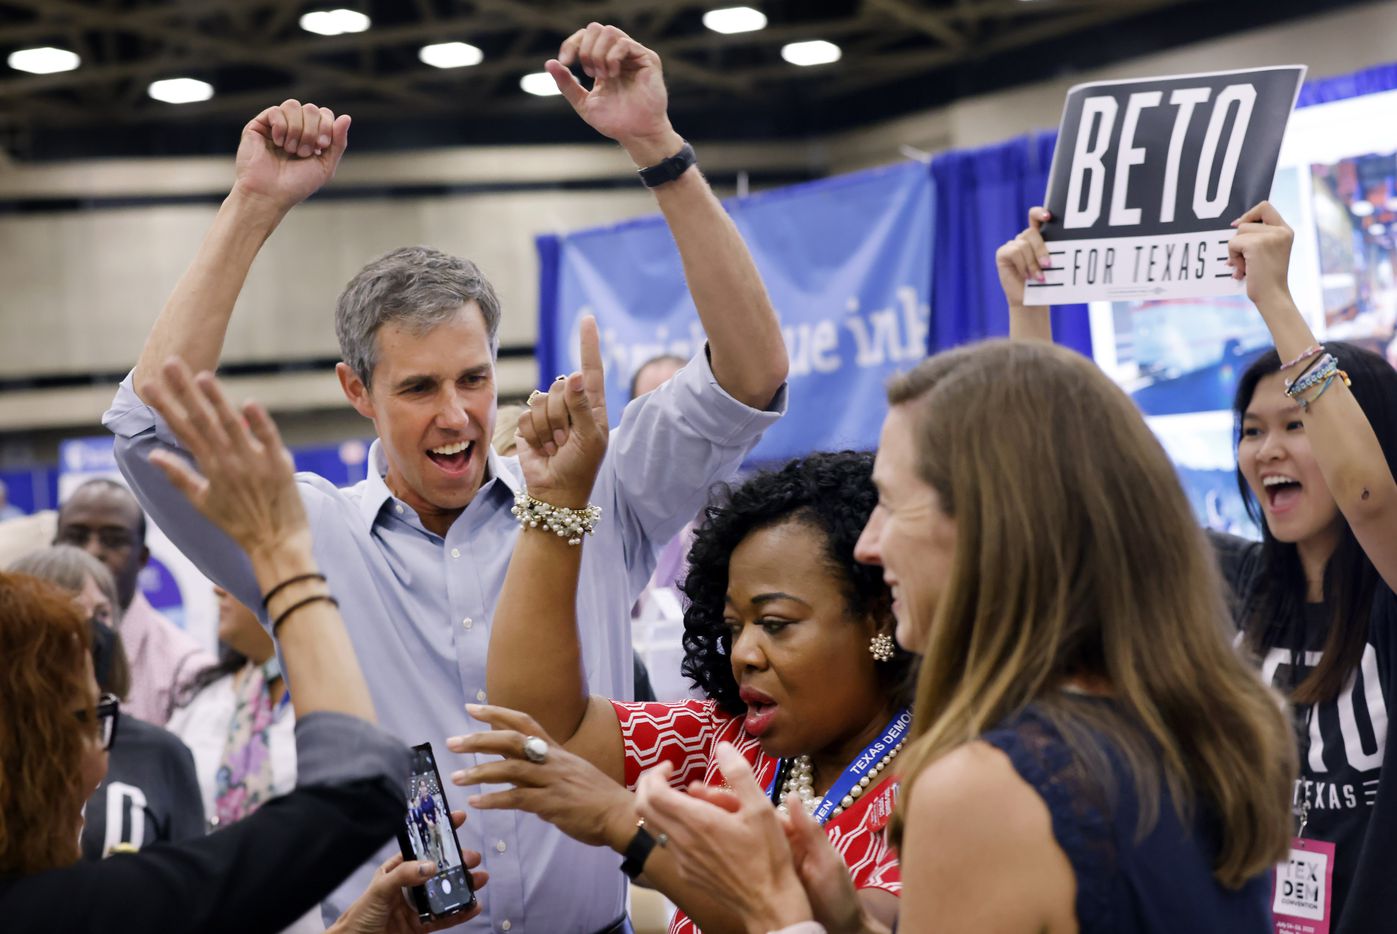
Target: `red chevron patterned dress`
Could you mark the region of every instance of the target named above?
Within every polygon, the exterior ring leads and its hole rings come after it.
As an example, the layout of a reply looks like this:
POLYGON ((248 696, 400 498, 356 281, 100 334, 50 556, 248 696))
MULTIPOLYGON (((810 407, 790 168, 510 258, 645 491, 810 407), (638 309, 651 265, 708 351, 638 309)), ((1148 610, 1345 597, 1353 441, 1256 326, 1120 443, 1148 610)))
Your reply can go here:
MULTIPOLYGON (((662 762, 670 762, 675 769, 669 783, 678 789, 700 780, 711 785, 723 782, 713 752, 721 741, 731 742, 751 763, 759 785, 769 787, 779 767, 779 760, 763 754, 757 739, 744 732, 741 718, 726 714, 712 701, 693 700, 675 703, 626 703, 613 701, 621 729, 625 752, 625 781, 632 791, 642 773, 662 762)), ((857 889, 878 889, 900 897, 901 881, 898 861, 883 832, 894 807, 897 784, 889 779, 823 826, 831 842, 844 859, 857 889)), ((670 926, 670 934, 699 934, 695 924, 682 912, 677 912, 670 926)))

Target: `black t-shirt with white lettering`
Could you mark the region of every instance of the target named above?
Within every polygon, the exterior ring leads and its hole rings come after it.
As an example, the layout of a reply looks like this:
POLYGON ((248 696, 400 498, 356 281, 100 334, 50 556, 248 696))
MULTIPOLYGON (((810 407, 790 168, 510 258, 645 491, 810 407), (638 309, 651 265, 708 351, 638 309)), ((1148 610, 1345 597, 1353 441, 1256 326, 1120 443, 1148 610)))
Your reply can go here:
POLYGON ((81 842, 84 858, 97 860, 119 851, 131 852, 159 842, 177 842, 201 836, 206 832, 203 801, 191 752, 178 737, 164 729, 126 714, 120 718, 105 778, 86 804, 81 842))
MULTIPOLYGON (((1334 934, 1358 934, 1397 929, 1397 887, 1393 875, 1397 862, 1397 779, 1381 768, 1390 736, 1387 698, 1393 694, 1397 661, 1397 595, 1379 581, 1370 612, 1368 642, 1357 670, 1337 698, 1314 705, 1296 705, 1294 712, 1301 763, 1294 800, 1297 817, 1304 801, 1310 806, 1304 836, 1335 844, 1333 926, 1334 934)), ((1271 642, 1262 646, 1262 678, 1287 694, 1318 664, 1329 627, 1330 608, 1323 603, 1306 605, 1304 632, 1287 635, 1282 627, 1274 627, 1271 642)), ((1259 543, 1213 534, 1225 577, 1232 587, 1239 607, 1246 605, 1262 574, 1259 543)))

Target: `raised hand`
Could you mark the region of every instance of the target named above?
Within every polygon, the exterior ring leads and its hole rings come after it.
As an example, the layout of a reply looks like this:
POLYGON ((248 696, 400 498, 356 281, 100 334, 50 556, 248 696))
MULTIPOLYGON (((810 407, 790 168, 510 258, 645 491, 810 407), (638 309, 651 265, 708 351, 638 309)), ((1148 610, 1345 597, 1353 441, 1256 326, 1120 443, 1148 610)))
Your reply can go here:
POLYGON ((1245 280, 1247 295, 1257 306, 1289 295, 1288 278, 1289 261, 1294 234, 1278 211, 1268 201, 1263 201, 1231 223, 1238 231, 1229 244, 1229 265, 1233 267, 1234 278, 1245 280))
POLYGON ((1028 216, 1029 225, 1014 238, 998 248, 995 255, 996 267, 1007 302, 1011 306, 1023 306, 1026 281, 1030 279, 1043 281, 1042 269, 1052 264, 1047 246, 1040 233, 1042 224, 1051 218, 1049 212, 1041 207, 1030 208, 1028 216))
POLYGON ((659 56, 615 27, 592 23, 570 36, 562 45, 557 58, 544 65, 564 96, 582 119, 603 135, 623 145, 640 166, 650 165, 676 153, 683 143, 672 128, 667 115, 667 95, 659 56), (568 69, 575 62, 580 63, 584 72, 594 80, 591 90, 585 89, 568 69))
POLYGON ((518 430, 518 454, 529 494, 554 506, 578 508, 586 504, 606 449, 609 429, 607 418, 603 367, 597 325, 593 316, 586 316, 581 323, 581 370, 554 381, 547 393, 539 392, 530 397, 528 410, 520 416, 518 430))
POLYGON ((265 109, 244 127, 236 159, 236 192, 266 200, 284 213, 313 194, 333 177, 346 148, 350 119, 348 115, 336 116, 330 109, 288 99, 280 105, 265 109))
POLYGON ((305 545, 308 554, 310 533, 305 511, 294 481, 294 463, 266 409, 251 401, 243 406, 240 413, 230 404, 214 376, 207 372, 193 376, 184 361, 172 357, 163 367, 159 378, 146 387, 147 402, 164 418, 184 448, 194 456, 199 473, 174 452, 163 449, 152 452, 151 459, 204 516, 217 525, 256 560, 258 554, 286 544, 305 545))

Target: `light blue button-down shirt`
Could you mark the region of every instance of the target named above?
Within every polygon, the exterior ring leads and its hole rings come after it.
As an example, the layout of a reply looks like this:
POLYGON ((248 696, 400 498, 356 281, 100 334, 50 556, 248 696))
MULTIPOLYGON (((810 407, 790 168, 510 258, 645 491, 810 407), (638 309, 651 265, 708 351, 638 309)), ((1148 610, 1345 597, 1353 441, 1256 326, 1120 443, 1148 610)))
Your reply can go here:
MULTIPOLYGON (((446 750, 446 737, 486 727, 465 715, 463 704, 484 700, 486 654, 493 614, 519 528, 509 509, 524 480, 517 459, 489 454, 487 480, 444 538, 426 530, 413 509, 393 496, 384 482, 385 460, 375 440, 367 480, 342 490, 311 473, 296 476, 313 533, 316 558, 337 598, 383 727, 409 744, 431 741, 443 777, 478 760, 446 750)), ((590 691, 608 697, 631 697, 630 608, 652 572, 657 551, 699 512, 713 484, 727 479, 785 407, 785 388, 764 413, 738 402, 721 389, 703 352, 662 387, 628 405, 611 443, 592 496, 605 516, 585 548, 578 597, 579 626, 590 691)), ((552 933, 598 931, 623 914, 625 891, 617 853, 576 843, 532 814, 473 810, 459 833, 463 846, 480 851, 491 881, 481 894, 484 911, 463 930, 552 933)), ((128 375, 103 421, 116 435, 116 456, 122 471, 153 520, 202 571, 251 608, 261 606, 260 592, 245 556, 230 539, 204 519, 149 461, 150 450, 177 444, 166 424, 135 395, 128 375)), ((332 919, 366 888, 376 865, 397 849, 394 843, 342 885, 324 906, 332 919)), ((451 807, 463 810, 469 790, 446 784, 451 807)))

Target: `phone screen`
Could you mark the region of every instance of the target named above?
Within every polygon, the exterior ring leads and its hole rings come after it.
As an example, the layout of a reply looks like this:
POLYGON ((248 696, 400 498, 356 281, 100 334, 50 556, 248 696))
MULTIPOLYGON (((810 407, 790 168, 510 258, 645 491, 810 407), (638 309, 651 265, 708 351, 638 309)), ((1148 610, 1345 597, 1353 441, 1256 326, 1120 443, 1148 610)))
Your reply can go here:
POLYGON ((419 913, 439 917, 470 908, 475 901, 470 881, 450 819, 450 812, 445 799, 430 743, 425 743, 412 749, 412 766, 407 787, 407 811, 404 830, 399 833, 399 840, 405 858, 434 861, 438 868, 437 874, 413 891, 419 913))

